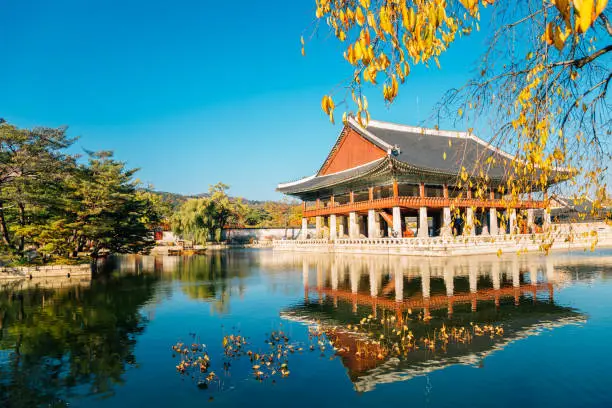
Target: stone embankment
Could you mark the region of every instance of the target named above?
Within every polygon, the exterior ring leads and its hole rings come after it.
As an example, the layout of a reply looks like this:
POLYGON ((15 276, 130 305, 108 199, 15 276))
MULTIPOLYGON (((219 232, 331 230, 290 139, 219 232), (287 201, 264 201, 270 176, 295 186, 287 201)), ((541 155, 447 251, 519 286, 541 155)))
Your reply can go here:
POLYGON ((91 264, 82 264, 80 265, 60 265, 38 266, 17 266, 13 267, 5 266, 0 267, 0 280, 5 279, 25 279, 64 277, 81 277, 85 276, 90 277, 92 273, 91 264))

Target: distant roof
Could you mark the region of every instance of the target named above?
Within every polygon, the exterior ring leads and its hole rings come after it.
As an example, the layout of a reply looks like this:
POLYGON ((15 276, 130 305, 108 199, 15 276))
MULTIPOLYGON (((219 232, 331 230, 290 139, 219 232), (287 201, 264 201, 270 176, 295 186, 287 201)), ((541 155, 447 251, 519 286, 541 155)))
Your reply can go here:
MULTIPOLYGON (((348 182, 386 168, 401 172, 410 172, 424 177, 433 175, 451 180, 459 176, 465 166, 467 173, 478 177, 480 169, 493 181, 498 183, 505 179, 512 168, 513 156, 488 143, 469 132, 447 131, 402 125, 372 120, 368 124, 367 128, 362 127, 354 118, 350 117, 345 124, 345 129, 349 128, 354 130, 364 138, 387 152, 387 157, 333 174, 321 175, 321 171, 339 144, 343 136, 343 131, 322 167, 317 174, 291 183, 279 184, 277 190, 284 193, 297 195, 301 193, 329 187, 335 184, 348 182)), ((559 169, 558 173, 569 173, 565 170, 559 169)))

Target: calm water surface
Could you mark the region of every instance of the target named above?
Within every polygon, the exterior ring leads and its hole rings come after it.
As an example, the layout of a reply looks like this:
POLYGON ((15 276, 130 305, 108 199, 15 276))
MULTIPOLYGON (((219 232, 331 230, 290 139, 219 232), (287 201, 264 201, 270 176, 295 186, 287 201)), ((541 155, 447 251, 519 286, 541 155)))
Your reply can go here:
POLYGON ((86 407, 195 406, 214 405, 371 406, 389 403, 404 406, 612 406, 612 251, 515 257, 468 257, 449 259, 414 259, 398 257, 335 256, 261 251, 226 252, 188 258, 122 257, 92 281, 74 279, 0 284, 0 407, 61 406, 86 407), (248 355, 225 357, 222 338, 233 333, 247 337, 243 350, 263 355, 274 347, 265 341, 281 330, 287 338, 288 352, 280 357, 291 373, 285 378, 279 373, 257 380, 248 355), (182 375, 175 369, 181 358, 171 349, 177 342, 205 344, 211 363, 207 374, 194 370, 182 375), (430 346, 443 330, 463 334, 430 346), (413 335, 415 347, 394 351, 394 346, 407 341, 408 331, 413 335), (204 389, 198 386, 212 370, 218 376, 204 389))

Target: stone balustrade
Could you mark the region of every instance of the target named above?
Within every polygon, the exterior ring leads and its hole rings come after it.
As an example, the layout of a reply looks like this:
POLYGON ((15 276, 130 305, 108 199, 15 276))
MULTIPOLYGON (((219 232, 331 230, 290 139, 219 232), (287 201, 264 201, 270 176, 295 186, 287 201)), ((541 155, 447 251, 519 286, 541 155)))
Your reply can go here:
POLYGON ((562 249, 590 248, 594 246, 612 246, 612 231, 605 231, 596 233, 584 232, 570 234, 566 231, 562 230, 551 233, 531 234, 517 234, 466 236, 398 238, 345 238, 332 241, 327 239, 308 239, 273 241, 274 250, 314 252, 391 254, 408 255, 442 256, 455 255, 475 255, 496 253, 500 250, 503 252, 557 250, 562 249))

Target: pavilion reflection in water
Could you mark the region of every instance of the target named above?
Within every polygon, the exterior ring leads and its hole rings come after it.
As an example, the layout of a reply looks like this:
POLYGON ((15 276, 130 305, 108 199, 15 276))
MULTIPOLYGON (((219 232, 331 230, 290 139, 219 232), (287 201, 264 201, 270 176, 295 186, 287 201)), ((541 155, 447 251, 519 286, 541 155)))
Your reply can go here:
POLYGON ((543 329, 584 322, 586 318, 573 309, 557 305, 553 302, 555 289, 570 279, 567 272, 559 266, 562 259, 550 257, 472 258, 409 258, 338 255, 334 256, 309 254, 301 257, 284 258, 284 262, 301 263, 304 292, 304 301, 283 311, 281 317, 310 324, 318 324, 338 342, 351 345, 351 351, 338 353, 357 391, 370 391, 378 384, 404 380, 455 364, 480 365, 485 356, 515 340, 535 334, 543 329), (376 341, 384 330, 381 319, 394 315, 394 321, 401 325, 407 324, 417 337, 427 338, 442 327, 470 327, 474 325, 502 325, 504 336, 479 336, 464 344, 451 344, 445 351, 420 349, 400 358, 396 356, 369 360, 356 356, 355 343, 363 340, 364 335, 376 341), (370 316, 375 324, 369 328, 370 333, 354 332, 349 326, 357 324, 366 316, 370 316))

